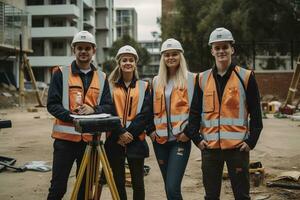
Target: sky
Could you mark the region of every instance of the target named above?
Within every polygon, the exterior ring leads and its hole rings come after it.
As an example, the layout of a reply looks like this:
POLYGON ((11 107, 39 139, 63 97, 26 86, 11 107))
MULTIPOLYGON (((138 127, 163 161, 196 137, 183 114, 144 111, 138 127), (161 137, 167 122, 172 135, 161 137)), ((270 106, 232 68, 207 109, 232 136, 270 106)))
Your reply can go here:
POLYGON ((117 7, 132 7, 136 10, 138 18, 138 41, 145 40, 153 40, 153 35, 152 37, 151 32, 156 31, 160 33, 160 28, 156 23, 156 18, 161 16, 161 0, 114 0, 114 6, 117 7))

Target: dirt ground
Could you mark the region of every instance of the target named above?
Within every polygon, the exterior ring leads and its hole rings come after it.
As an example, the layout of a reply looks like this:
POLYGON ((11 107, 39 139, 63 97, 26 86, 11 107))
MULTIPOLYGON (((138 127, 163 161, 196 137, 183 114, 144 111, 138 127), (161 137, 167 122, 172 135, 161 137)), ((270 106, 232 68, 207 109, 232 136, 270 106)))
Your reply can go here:
MULTIPOLYGON (((16 165, 19 166, 31 161, 47 161, 51 166, 52 160, 53 144, 53 140, 50 136, 51 132, 53 118, 48 114, 45 108, 39 108, 37 112, 27 112, 26 108, 16 108, 12 109, 0 109, 0 119, 8 119, 12 120, 13 127, 8 129, 2 129, 0 132, 0 155, 18 159, 16 165)), ((276 119, 272 118, 264 120, 264 129, 256 149, 251 152, 251 160, 261 161, 267 173, 266 182, 280 173, 280 172, 292 170, 300 171, 300 122, 292 121, 288 119, 276 119)), ((51 172, 39 172, 29 171, 17 173, 10 170, 6 170, 0 173, 0 200, 37 200, 46 199, 48 189, 50 181, 51 172)), ((203 199, 204 193, 202 182, 200 151, 193 146, 191 154, 182 185, 183 198, 190 200, 203 199)), ((144 162, 151 167, 149 175, 145 177, 146 199, 160 200, 166 199, 161 175, 156 162, 151 143, 149 143, 151 154, 149 158, 144 162)), ((261 199, 261 197, 269 197, 270 200, 279 200, 300 199, 300 191, 277 188, 267 188, 264 184, 255 188, 251 182, 251 195, 253 199, 261 199)), ((233 199, 229 180, 223 180, 221 198, 226 200, 233 199)), ((75 171, 73 167, 68 186, 68 191, 64 199, 69 199, 70 195, 75 179, 75 171)), ((106 186, 101 199, 111 199, 109 190, 106 186)), ((128 199, 132 199, 132 192, 131 188, 127 188, 128 194, 128 199)))

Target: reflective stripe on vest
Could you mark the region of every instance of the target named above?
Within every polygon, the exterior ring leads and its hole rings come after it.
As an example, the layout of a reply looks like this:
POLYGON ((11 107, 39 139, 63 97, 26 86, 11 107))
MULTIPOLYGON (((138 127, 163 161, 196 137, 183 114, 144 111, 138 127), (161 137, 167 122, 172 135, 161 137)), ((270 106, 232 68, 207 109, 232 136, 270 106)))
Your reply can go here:
MULTIPOLYGON (((135 115, 135 116, 139 113, 141 112, 142 106, 144 101, 145 93, 146 84, 147 84, 146 82, 141 80, 137 80, 136 82, 139 89, 138 88, 139 92, 138 102, 137 109, 135 115)), ((111 86, 109 86, 111 94, 112 95, 113 95, 114 89, 112 85, 110 83, 109 85, 111 86)), ((126 128, 129 127, 132 121, 131 120, 127 120, 126 123, 126 128)), ((112 100, 114 99, 112 96, 112 100)))
MULTIPOLYGON (((137 110, 136 115, 141 112, 142 106, 144 101, 145 93, 146 82, 139 80, 136 82, 138 83, 139 91, 139 96, 137 110)), ((126 123, 126 127, 129 127, 132 121, 127 120, 126 123)))
MULTIPOLYGON (((218 97, 213 96, 214 103, 219 102, 217 106, 220 110, 214 110, 210 112, 205 113, 205 106, 208 106, 206 101, 209 101, 203 96, 203 100, 202 104, 203 108, 201 125, 201 131, 204 139, 208 141, 209 143, 208 147, 211 148, 225 148, 223 149, 233 148, 241 142, 249 137, 248 128, 248 112, 246 109, 246 95, 245 90, 241 81, 233 71, 224 90, 223 98, 221 103, 217 99, 218 97), (229 96, 229 99, 233 98, 234 102, 237 102, 238 110, 230 110, 230 107, 226 107, 225 100, 227 101, 229 96), (230 96, 230 86, 238 89, 238 96, 230 96), (217 143, 214 141, 218 141, 220 140, 222 141, 217 143), (237 118, 230 117, 235 115, 237 118)), ((212 70, 210 69, 200 74, 201 78, 199 82, 201 88, 203 93, 211 91, 217 91, 215 83, 215 80, 212 74, 212 70), (209 86, 207 86, 208 82, 209 78, 209 86)), ((242 81, 247 84, 248 79, 251 72, 237 66, 235 68, 242 81)))
MULTIPOLYGON (((63 94, 62 98, 63 106, 65 109, 69 110, 69 87, 68 83, 69 77, 69 67, 62 67, 63 83, 63 94)), ((97 71, 98 73, 100 88, 99 95, 97 101, 99 106, 100 103, 103 91, 105 78, 106 78, 105 74, 101 71, 100 72, 100 68, 99 67, 97 71)))
POLYGON ((219 125, 219 120, 220 122, 220 125, 232 125, 243 126, 247 126, 248 124, 248 120, 242 119, 223 118, 220 118, 220 120, 218 119, 210 120, 202 120, 201 125, 208 128, 210 127, 214 127, 219 125))
MULTIPOLYGON (((75 141, 80 141, 80 139, 82 135, 82 133, 75 131, 75 128, 72 123, 65 123, 60 121, 57 118, 53 126, 53 135, 56 139, 60 137, 59 133, 72 135, 75 137, 68 137, 67 141, 68 140, 75 141)), ((69 70, 72 70, 70 65, 69 67, 65 66, 64 67, 60 67, 62 74, 62 102, 63 106, 66 110, 70 110, 70 105, 69 100, 70 102, 69 85, 70 73, 73 73, 69 70)), ((95 98, 94 101, 98 105, 100 103, 103 91, 105 78, 106 78, 106 75, 98 69, 97 71, 99 84, 99 94, 96 100, 95 98)), ((83 134, 83 136, 84 140, 89 140, 90 134, 83 134)))
POLYGON ((53 131, 57 132, 61 132, 75 135, 81 135, 81 133, 80 133, 76 131, 75 132, 75 127, 62 125, 56 124, 54 124, 53 129, 53 131))
MULTIPOLYGON (((165 130, 156 130, 157 135, 160 137, 168 137, 168 132, 165 130)), ((182 131, 180 127, 174 127, 173 126, 172 131, 178 133, 182 131)))
MULTIPOLYGON (((183 121, 187 119, 189 115, 190 114, 183 114, 179 115, 171 115, 170 118, 171 118, 173 122, 179 121, 183 121)), ((157 124, 167 123, 167 117, 163 117, 159 118, 155 118, 154 120, 154 124, 156 125, 157 124)))
MULTIPOLYGON (((203 92, 208 78, 208 75, 211 73, 212 69, 210 69, 208 70, 203 72, 202 75, 203 75, 201 81, 200 87, 202 90, 203 92)), ((205 120, 203 119, 205 119, 204 114, 206 113, 202 112, 201 115, 202 122, 200 123, 203 125, 205 120)), ((202 104, 202 110, 205 106, 204 103, 205 103, 203 99, 202 104)))
MULTIPOLYGON (((220 118, 220 125, 231 125, 244 126, 248 126, 248 120, 244 118, 245 114, 245 110, 244 103, 246 100, 246 95, 242 84, 239 80, 239 89, 241 96, 240 94, 239 107, 239 118, 237 119, 224 118, 220 118)), ((206 127, 218 126, 218 119, 210 120, 205 120, 204 115, 206 113, 202 112, 202 125, 206 127)), ((206 85, 208 77, 211 72, 211 68, 210 70, 208 70, 203 73, 203 77, 201 81, 201 88, 203 92, 206 85)), ((242 79, 243 80, 245 80, 245 76, 246 70, 242 68, 239 69, 238 73, 242 79)), ((202 103, 203 109, 205 105, 204 104, 205 102, 203 101, 202 103)))
POLYGON ((207 134, 203 134, 203 138, 207 141, 215 141, 221 139, 225 139, 240 140, 244 140, 248 138, 249 136, 249 134, 248 133, 232 132, 222 132, 218 133, 213 133, 207 134))
MULTIPOLYGON (((189 107, 190 107, 192 100, 195 85, 194 84, 195 78, 193 73, 189 72, 188 71, 187 78, 187 85, 188 101, 189 107)), ((172 123, 184 121, 188 119, 188 113, 183 113, 181 114, 176 114, 178 115, 172 114, 170 116, 171 122, 169 123, 172 123)), ((154 117, 154 124, 157 126, 162 124, 166 124, 168 123, 167 115, 161 117, 160 118, 154 117)), ((158 136, 162 137, 166 137, 168 136, 168 132, 167 125, 165 129, 156 129, 156 132, 158 136)), ((157 82, 157 75, 153 80, 153 102, 156 98, 157 82)), ((181 127, 172 127, 172 132, 175 136, 176 135, 181 132, 184 127, 179 126, 181 127)))

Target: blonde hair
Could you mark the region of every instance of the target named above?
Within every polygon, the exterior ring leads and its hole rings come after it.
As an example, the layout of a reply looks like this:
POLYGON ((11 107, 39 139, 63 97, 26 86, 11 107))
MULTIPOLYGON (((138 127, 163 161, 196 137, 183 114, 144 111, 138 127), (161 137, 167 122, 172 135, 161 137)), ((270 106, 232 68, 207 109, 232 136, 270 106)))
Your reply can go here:
MULTIPOLYGON (((174 82, 174 87, 182 89, 187 87, 187 80, 188 68, 186 62, 186 61, 182 52, 180 52, 180 63, 175 75, 173 78, 174 82)), ((168 70, 164 60, 164 53, 161 57, 160 61, 159 70, 157 77, 157 86, 160 87, 165 87, 167 84, 170 77, 168 75, 168 70)))
MULTIPOLYGON (((118 81, 119 81, 122 76, 122 72, 120 66, 120 61, 123 56, 122 54, 117 60, 116 59, 117 64, 115 68, 110 74, 108 78, 109 83, 113 85, 111 86, 115 86, 118 81)), ((134 56, 135 60, 135 66, 136 64, 134 71, 134 75, 136 79, 139 79, 139 77, 137 69, 137 62, 135 57, 134 56)))

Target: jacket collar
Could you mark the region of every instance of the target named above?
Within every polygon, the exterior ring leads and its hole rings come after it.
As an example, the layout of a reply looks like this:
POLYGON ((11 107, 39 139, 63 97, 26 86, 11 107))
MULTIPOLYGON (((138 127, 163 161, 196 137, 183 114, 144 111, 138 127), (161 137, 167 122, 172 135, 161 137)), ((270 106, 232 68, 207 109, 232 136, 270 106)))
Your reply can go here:
MULTIPOLYGON (((236 65, 233 63, 231 63, 228 68, 224 76, 222 77, 226 78, 230 76, 233 70, 236 65)), ((215 77, 217 77, 218 73, 216 65, 214 65, 213 68, 212 72, 213 71, 214 78, 215 77)))
MULTIPOLYGON (((117 85, 122 87, 125 88, 126 88, 126 86, 124 82, 122 75, 121 78, 118 80, 117 85)), ((134 75, 129 86, 131 88, 135 88, 136 83, 137 79, 134 75)))
MULTIPOLYGON (((75 59, 71 64, 71 69, 73 74, 81 74, 82 72, 81 73, 80 69, 76 63, 75 59)), ((88 73, 90 73, 94 71, 96 71, 96 67, 91 63, 90 65, 92 70, 88 73)))

